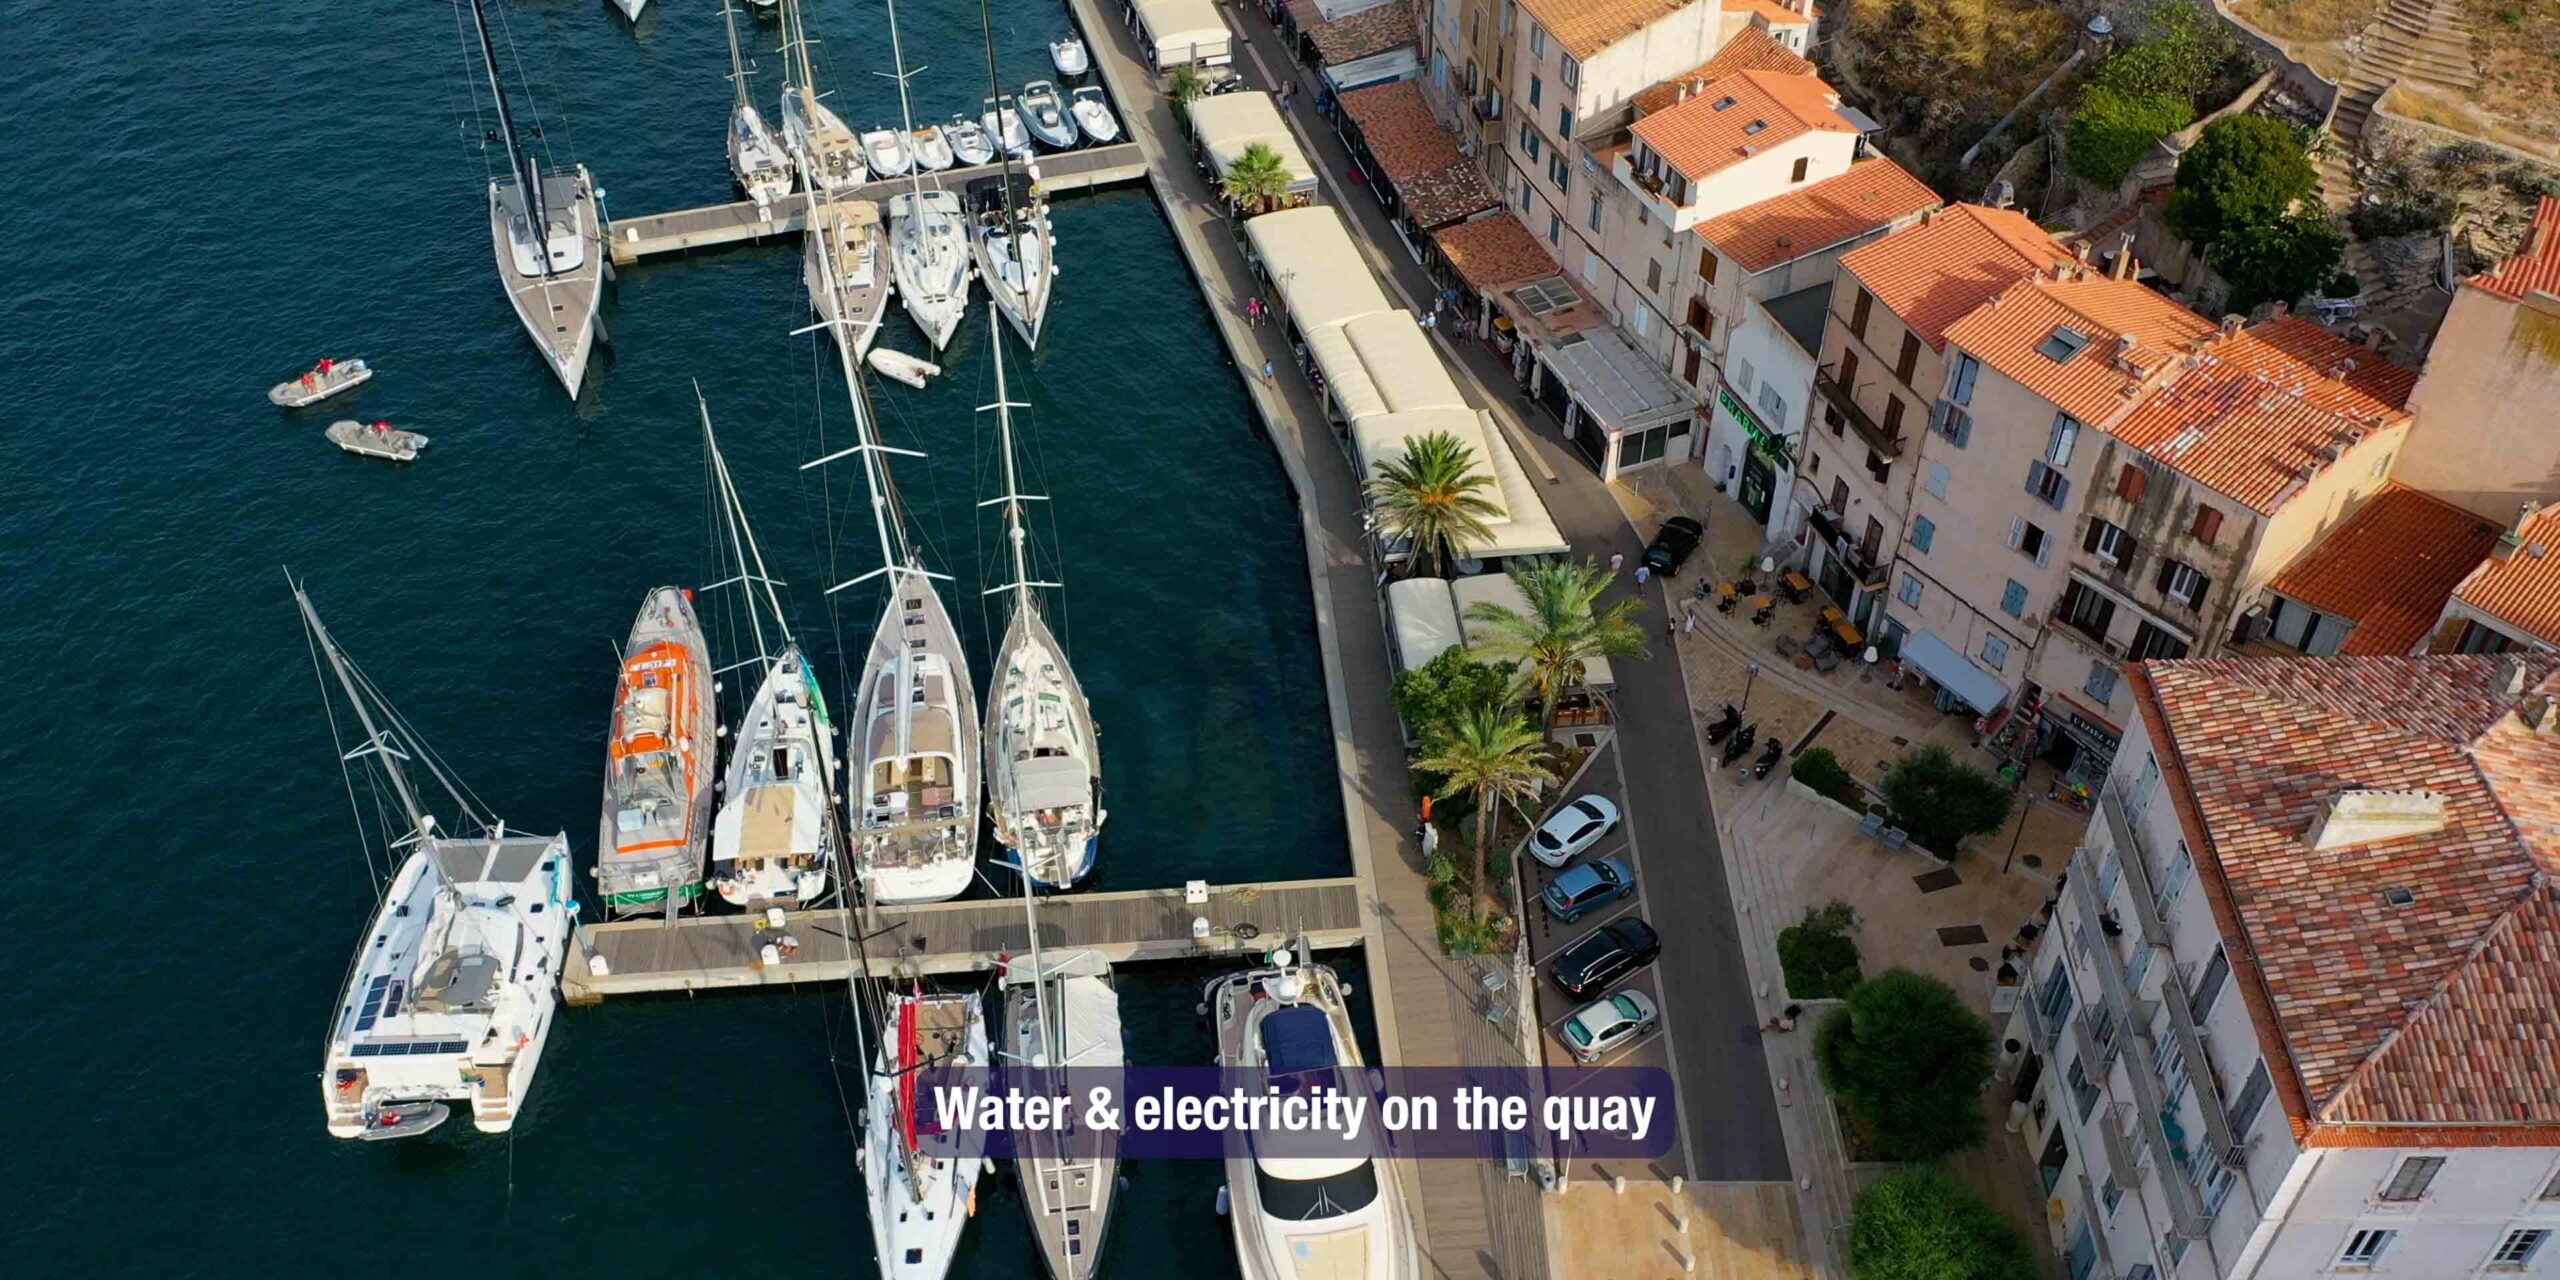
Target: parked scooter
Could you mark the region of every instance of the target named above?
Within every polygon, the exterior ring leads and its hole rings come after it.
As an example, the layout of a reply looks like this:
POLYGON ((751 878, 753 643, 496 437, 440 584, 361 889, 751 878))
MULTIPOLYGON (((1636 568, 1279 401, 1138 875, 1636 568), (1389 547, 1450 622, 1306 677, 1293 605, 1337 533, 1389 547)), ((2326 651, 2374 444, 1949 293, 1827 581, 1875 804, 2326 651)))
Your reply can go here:
POLYGON ((1707 727, 1706 736, 1710 746, 1719 744, 1742 724, 1742 712, 1732 704, 1725 704, 1721 716, 1707 727))
POLYGON ((1782 754, 1782 743, 1779 737, 1773 734, 1768 740, 1759 758, 1745 770, 1743 780, 1764 780, 1777 764, 1782 754))
POLYGON ((1757 743, 1756 724, 1744 726, 1725 743, 1720 763, 1728 766, 1749 753, 1757 743))

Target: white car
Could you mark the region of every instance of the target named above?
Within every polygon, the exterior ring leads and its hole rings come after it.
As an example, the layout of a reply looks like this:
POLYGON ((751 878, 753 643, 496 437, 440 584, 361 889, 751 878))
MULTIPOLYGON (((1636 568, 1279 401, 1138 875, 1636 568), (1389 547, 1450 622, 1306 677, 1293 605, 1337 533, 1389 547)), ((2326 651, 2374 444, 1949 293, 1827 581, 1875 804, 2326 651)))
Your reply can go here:
POLYGON ((1580 1062, 1591 1063, 1607 1053, 1654 1030, 1658 1019, 1658 1008, 1644 992, 1629 989, 1578 1009, 1558 1027, 1558 1037, 1580 1062))
POLYGON ((1585 795, 1559 808, 1536 832, 1530 842, 1531 855, 1548 868, 1560 868, 1613 831, 1620 821, 1620 813, 1611 801, 1599 795, 1585 795))

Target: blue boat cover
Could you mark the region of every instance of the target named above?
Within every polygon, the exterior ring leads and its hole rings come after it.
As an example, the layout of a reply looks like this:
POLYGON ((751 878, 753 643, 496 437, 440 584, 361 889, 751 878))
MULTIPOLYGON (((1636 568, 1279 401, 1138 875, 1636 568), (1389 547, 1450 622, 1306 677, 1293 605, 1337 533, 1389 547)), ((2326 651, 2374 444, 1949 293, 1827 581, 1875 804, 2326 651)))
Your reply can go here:
POLYGON ((1260 1023, 1260 1036, 1269 1074, 1277 1076, 1320 1070, 1338 1066, 1329 1022, 1324 1009, 1310 1005, 1292 1005, 1270 1011, 1260 1023))

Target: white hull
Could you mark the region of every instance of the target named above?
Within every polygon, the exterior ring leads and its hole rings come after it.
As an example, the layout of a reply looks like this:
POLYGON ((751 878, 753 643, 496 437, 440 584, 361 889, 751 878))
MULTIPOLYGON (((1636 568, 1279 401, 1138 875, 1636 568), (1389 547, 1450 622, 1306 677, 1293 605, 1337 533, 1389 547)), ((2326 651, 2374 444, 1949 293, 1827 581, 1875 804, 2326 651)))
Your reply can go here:
POLYGON ((950 169, 955 163, 954 151, 943 129, 937 125, 916 130, 909 137, 909 149, 917 164, 925 172, 937 172, 950 169))
POLYGON ((489 183, 488 200, 496 262, 511 303, 535 346, 574 400, 581 389, 594 342, 600 331, 598 316, 606 267, 602 228, 589 175, 583 166, 570 173, 545 174, 542 181, 549 233, 547 239, 534 236, 520 184, 512 179, 489 183))
POLYGON ((939 375, 942 371, 938 365, 890 348, 876 348, 868 353, 867 361, 871 368, 885 376, 920 390, 926 387, 930 378, 939 375))
POLYGON ((1090 872, 1103 815, 1099 806, 1100 774, 1098 744, 1086 697, 1057 639, 1033 604, 1017 608, 995 656, 984 737, 991 823, 998 841, 1017 855, 1036 883, 1052 887, 1069 887, 1090 872))
MULTIPOLYGON (((1002 1010, 1004 1065, 1010 1068, 1033 1064, 1075 1070, 1108 1070, 1125 1066, 1118 1000, 1109 969, 1087 952, 1046 968, 1038 984, 1007 974, 1002 1010), (1049 1042, 1042 1041, 1044 1010, 1033 1002, 1036 989, 1044 1002, 1049 1042)), ((1036 1150, 1013 1161, 1034 1234, 1041 1247, 1046 1273, 1054 1280, 1087 1280, 1096 1275, 1105 1245, 1115 1187, 1116 1159, 1063 1153, 1043 1154, 1036 1150)))
POLYGON ((795 645, 778 657, 753 697, 735 734, 712 840, 712 883, 723 900, 740 907, 782 906, 796 908, 812 905, 825 895, 835 857, 834 838, 827 820, 827 787, 834 775, 833 732, 818 683, 804 655, 795 645))
POLYGON ((268 393, 271 403, 284 408, 301 408, 323 401, 368 382, 373 376, 373 370, 361 358, 332 362, 329 372, 324 375, 316 367, 300 376, 275 385, 268 393))
POLYGON ((852 359, 861 360, 876 340, 892 287, 884 258, 886 253, 877 206, 865 201, 810 201, 811 216, 818 228, 804 238, 804 281, 814 310, 852 359), (821 254, 835 254, 832 288, 821 254))
POLYGON ((798 86, 786 86, 782 96, 782 137, 808 187, 832 192, 846 191, 864 184, 869 176, 857 138, 838 116, 812 93, 798 86))
POLYGON ((370 425, 351 420, 339 420, 323 431, 326 439, 347 453, 405 463, 412 461, 430 444, 429 438, 423 434, 399 429, 376 431, 370 425))
POLYGON ((788 197, 795 188, 794 172, 779 142, 754 107, 742 104, 734 109, 728 147, 733 176, 741 192, 758 204, 769 205, 788 197))
POLYGON ((991 301, 1028 345, 1036 349, 1041 334, 1057 268, 1052 257, 1053 243, 1045 206, 1037 206, 1023 213, 1021 227, 1008 231, 998 218, 981 222, 972 238, 981 281, 986 285, 991 301))
POLYGON ((863 134, 861 140, 864 158, 872 173, 880 178, 906 175, 912 166, 913 157, 905 136, 900 131, 883 129, 863 134))
POLYGON ((947 345, 966 313, 971 262, 965 225, 957 197, 944 191, 899 194, 886 203, 892 268, 901 304, 937 352, 947 345))
POLYGON ((883 1280, 945 1280, 970 1219, 983 1158, 906 1158, 901 1134, 898 1042, 903 1011, 915 1006, 919 1022, 933 1021, 935 1041, 948 1047, 931 1055, 950 1067, 985 1067, 989 1062, 989 1044, 982 1003, 974 992, 968 995, 892 996, 872 1079, 873 1093, 863 1161, 871 1230, 883 1280))
POLYGON ((1017 108, 1025 129, 1043 145, 1059 150, 1072 149, 1077 143, 1076 128, 1066 113, 1064 101, 1053 85, 1045 81, 1034 81, 1024 87, 1018 99, 1017 108))
POLYGON ((1080 39, 1071 37, 1051 42, 1049 48, 1054 68, 1063 77, 1075 77, 1083 74, 1089 69, 1090 63, 1087 49, 1080 39))
POLYGON ((955 163, 966 168, 993 163, 997 153, 994 143, 983 124, 956 115, 952 122, 944 126, 944 133, 953 153, 955 163))
POLYGON ((1076 91, 1072 98, 1069 112, 1079 131, 1097 144, 1108 144, 1118 141, 1122 135, 1120 125, 1109 109, 1104 96, 1098 88, 1089 87, 1076 91))
POLYGON ((910 560, 890 582, 864 665, 847 744, 847 800, 854 817, 855 859, 865 892, 884 905, 946 900, 965 892, 971 882, 979 827, 978 714, 964 648, 939 595, 919 565, 910 560))
POLYGON ((1030 138, 1012 98, 988 99, 981 117, 981 128, 1006 152, 1018 158, 1028 158, 1033 150, 1030 138))
POLYGON ((648 0, 613 0, 616 6, 628 20, 636 22, 646 7, 648 0))

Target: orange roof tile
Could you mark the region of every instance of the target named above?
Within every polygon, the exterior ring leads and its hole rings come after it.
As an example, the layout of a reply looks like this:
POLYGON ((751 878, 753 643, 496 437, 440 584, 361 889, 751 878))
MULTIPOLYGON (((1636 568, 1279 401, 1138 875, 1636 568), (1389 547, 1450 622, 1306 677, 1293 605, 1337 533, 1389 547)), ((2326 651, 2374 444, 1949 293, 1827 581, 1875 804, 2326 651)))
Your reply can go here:
POLYGON ((2184 353, 2190 343, 2215 329, 2212 323, 2137 282, 2075 267, 2064 280, 2038 274, 2012 285, 1946 328, 1943 337, 2090 426, 2105 427, 2132 402, 2127 396, 2151 374, 2184 353), (2039 350, 2063 327, 2078 333, 2081 343, 2067 358, 2058 361, 2039 350))
POLYGON ((2404 406, 2416 375, 2299 317, 2289 317, 2213 341, 2110 431, 2128 444, 2158 457, 2199 483, 2263 513, 2273 513, 2310 472, 2335 460, 2327 451, 2410 421, 2404 406))
POLYGON ((2560 294, 2560 197, 2543 196, 2524 244, 2517 255, 2491 271, 2469 278, 2468 283, 2512 300, 2520 300, 2532 293, 2560 294))
POLYGON ((1558 266, 1543 243, 1514 217, 1505 213, 1446 226, 1432 233, 1441 250, 1461 276, 1481 292, 1558 274, 1558 266))
POLYGON ((1774 0, 1722 0, 1722 10, 1727 13, 1745 13, 1755 15, 1771 25, 1809 25, 1814 19, 1807 14, 1798 12, 1774 0))
POLYGON ((1686 6, 1692 0, 1519 0, 1521 7, 1574 57, 1584 59, 1686 6))
POLYGON ((2454 598, 2509 625, 2513 629, 2547 644, 2560 645, 2560 507, 2546 508, 2525 520, 2519 534, 2522 544, 2504 559, 2488 559, 2454 590, 2454 598))
POLYGON ((1417 42, 1418 30, 1410 0, 1389 0, 1383 3, 1307 29, 1306 34, 1324 64, 1335 65, 1417 42))
POLYGON ((2560 733, 2532 726, 2525 714, 2560 688, 2560 656, 2454 656, 2423 658, 2219 659, 2143 664, 2136 669, 2137 702, 2164 750, 2163 765, 2222 931, 2244 934, 2246 945, 2227 948, 2255 1020, 2297 1130, 2317 1145, 2346 1126, 2431 1125, 2494 1131, 2560 1125, 2560 927, 2560 733), (2441 830, 2314 854, 2306 837, 2324 802, 2348 788, 2439 792, 2448 822, 2441 830), (2406 889, 2413 901, 2393 906, 2383 890, 2406 889))
POLYGON ((2272 591, 2353 624, 2339 652, 2353 656, 2409 655, 2425 640, 2455 587, 2485 559, 2498 531, 2474 513, 2395 481, 2374 495, 2269 584, 2272 591))
POLYGON ((1888 158, 1879 156, 1857 163, 1847 171, 1784 195, 1736 210, 1699 224, 1697 233, 1745 269, 1755 273, 1934 209, 1943 202, 1927 185, 1888 158))
POLYGON ((1637 119, 1632 130, 1690 180, 1703 179, 1757 153, 1810 132, 1856 133, 1858 128, 1837 112, 1837 92, 1819 78, 1757 70, 1742 70, 1717 79, 1670 108, 1637 119))
POLYGON ((1354 90, 1339 97, 1342 110, 1356 123, 1361 138, 1391 183, 1422 174, 1437 173, 1462 160, 1455 136, 1443 127, 1429 109, 1417 81, 1409 79, 1354 90))
POLYGON ((2003 289, 2047 267, 2072 260, 2069 251, 2017 211, 1959 203, 1946 208, 1923 225, 1902 231, 1845 254, 1839 263, 1883 305, 1933 347, 1943 349, 1945 328, 2003 289))
POLYGON ((1760 70, 1790 75, 1814 75, 1815 65, 1781 44, 1760 27, 1750 26, 1738 31, 1705 64, 1637 93, 1633 99, 1636 114, 1642 116, 1680 102, 1682 86, 1702 87, 1705 83, 1742 70, 1760 70))

